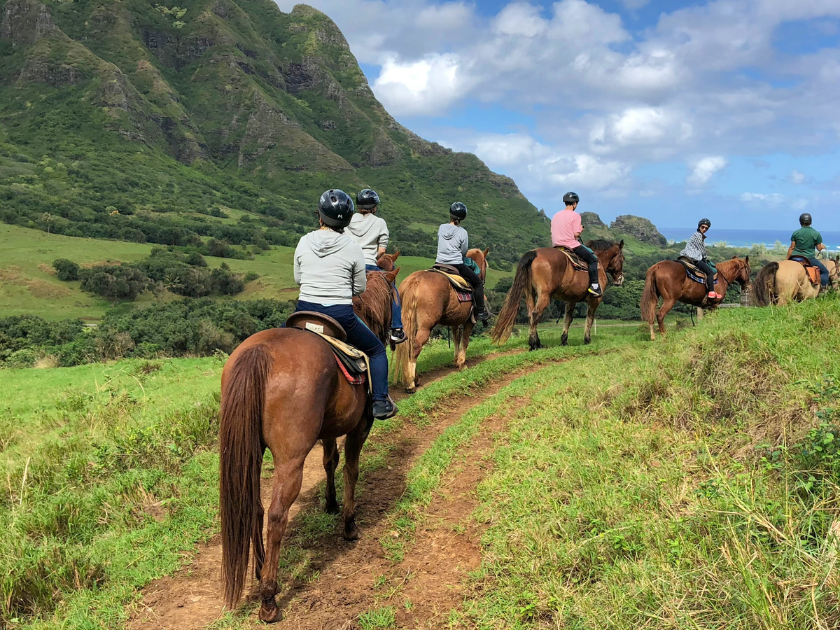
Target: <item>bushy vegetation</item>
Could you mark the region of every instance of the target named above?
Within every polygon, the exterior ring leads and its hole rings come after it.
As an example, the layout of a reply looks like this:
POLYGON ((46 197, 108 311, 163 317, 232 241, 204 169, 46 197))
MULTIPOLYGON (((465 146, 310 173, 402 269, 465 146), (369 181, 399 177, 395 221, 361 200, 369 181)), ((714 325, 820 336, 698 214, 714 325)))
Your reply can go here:
POLYGON ((36 316, 19 316, 0 319, 0 365, 7 367, 32 367, 40 358, 49 357, 59 366, 72 366, 96 361, 126 357, 141 357, 145 358, 211 355, 217 351, 229 352, 244 339, 258 331, 281 326, 294 309, 294 303, 271 300, 213 302, 208 299, 185 299, 180 301, 160 304, 123 313, 115 311, 107 315, 97 327, 87 327, 79 320, 48 321, 36 316))

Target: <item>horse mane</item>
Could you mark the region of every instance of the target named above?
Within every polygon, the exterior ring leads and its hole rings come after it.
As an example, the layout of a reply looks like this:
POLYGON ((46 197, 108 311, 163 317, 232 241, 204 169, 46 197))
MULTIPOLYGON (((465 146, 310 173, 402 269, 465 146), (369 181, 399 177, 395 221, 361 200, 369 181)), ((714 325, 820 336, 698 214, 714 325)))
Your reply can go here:
POLYGON ((603 252, 608 250, 617 244, 616 242, 610 241, 603 239, 594 239, 596 240, 591 240, 586 243, 586 246, 595 251, 599 251, 603 252))
POLYGON ((383 273, 375 271, 367 273, 366 290, 360 295, 353 298, 355 310, 379 339, 385 341, 391 324, 391 288, 383 273))

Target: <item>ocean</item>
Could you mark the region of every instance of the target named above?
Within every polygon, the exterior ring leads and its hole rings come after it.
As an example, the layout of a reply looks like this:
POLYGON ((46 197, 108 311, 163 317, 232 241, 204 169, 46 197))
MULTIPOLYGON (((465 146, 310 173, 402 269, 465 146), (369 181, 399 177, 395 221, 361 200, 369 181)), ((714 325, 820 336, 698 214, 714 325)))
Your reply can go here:
MULTIPOLYGON (((783 230, 762 230, 717 228, 713 226, 707 234, 707 244, 713 244, 724 241, 730 246, 743 247, 749 247, 755 244, 764 244, 767 248, 772 249, 777 241, 781 242, 786 249, 790 244, 790 239, 793 229, 783 230)), ((697 228, 662 228, 658 230, 668 239, 679 242, 687 240, 697 228)), ((832 252, 840 251, 840 232, 820 230, 826 249, 832 252)))

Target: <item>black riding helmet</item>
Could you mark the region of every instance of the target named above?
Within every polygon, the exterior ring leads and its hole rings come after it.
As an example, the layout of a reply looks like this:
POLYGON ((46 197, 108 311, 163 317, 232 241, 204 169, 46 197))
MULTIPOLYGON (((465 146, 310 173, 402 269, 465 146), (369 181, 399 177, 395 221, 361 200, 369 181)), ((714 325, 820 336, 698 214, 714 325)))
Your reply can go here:
POLYGON ((455 218, 461 220, 465 219, 467 215, 467 209, 466 205, 460 202, 456 202, 451 205, 450 210, 450 215, 455 218))
POLYGON ((698 229, 699 231, 700 227, 705 225, 708 228, 712 227, 711 226, 711 221, 706 218, 702 218, 698 223, 698 229))
POLYGON ((354 210, 354 204, 352 199, 344 192, 338 189, 330 189, 321 195, 318 205, 319 216, 325 225, 335 228, 344 228, 350 223, 354 210))
POLYGON ((377 193, 371 189, 364 189, 357 194, 356 201, 356 205, 360 208, 369 209, 378 206, 380 202, 380 199, 377 193))
POLYGON ((812 222, 812 218, 810 214, 808 213, 804 213, 800 215, 799 219, 800 225, 805 226, 810 226, 812 222))
POLYGON ((575 203, 579 203, 579 197, 576 193, 572 192, 567 192, 563 197, 563 202, 567 205, 571 205, 575 203))

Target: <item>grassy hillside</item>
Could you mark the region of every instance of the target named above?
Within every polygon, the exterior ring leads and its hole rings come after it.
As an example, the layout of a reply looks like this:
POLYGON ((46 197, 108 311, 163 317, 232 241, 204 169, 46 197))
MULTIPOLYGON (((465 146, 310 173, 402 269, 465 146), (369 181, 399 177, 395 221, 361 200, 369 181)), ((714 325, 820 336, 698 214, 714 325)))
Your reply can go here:
POLYGON ((511 180, 491 172, 475 155, 457 153, 421 139, 397 123, 374 97, 341 32, 327 16, 302 4, 286 15, 271 0, 185 0, 172 8, 144 0, 64 2, 57 0, 0 0, 0 219, 5 222, 70 235, 184 246, 212 236, 234 244, 267 242, 290 246, 310 227, 313 204, 324 189, 338 187, 353 192, 370 185, 380 192, 397 245, 410 255, 431 255, 434 245, 422 237, 430 227, 446 219, 449 205, 458 198, 471 208, 471 229, 475 242, 494 247, 498 261, 514 262, 522 252, 542 242, 546 219, 522 195, 511 180))
MULTIPOLYGON (((153 245, 63 236, 20 227, 0 224, 0 317, 33 314, 51 320, 74 318, 97 320, 114 307, 112 303, 80 290, 78 282, 63 282, 57 279, 51 265, 55 259, 64 258, 86 265, 108 262, 134 262, 148 256, 153 245)), ((294 300, 299 292, 293 278, 293 247, 274 246, 270 250, 257 254, 253 260, 226 259, 207 257, 208 265, 215 268, 226 262, 233 271, 241 274, 256 273, 260 278, 247 284, 244 292, 235 297, 240 300, 267 299, 294 300)), ((398 260, 401 270, 398 282, 416 270, 429 268, 434 260, 422 257, 402 256, 398 260)), ((487 285, 492 288, 500 278, 510 276, 511 272, 494 269, 491 253, 487 285)), ((156 298, 149 293, 138 297, 136 306, 141 307, 155 302, 156 298)), ((161 299, 165 301, 179 297, 165 293, 161 299)))

